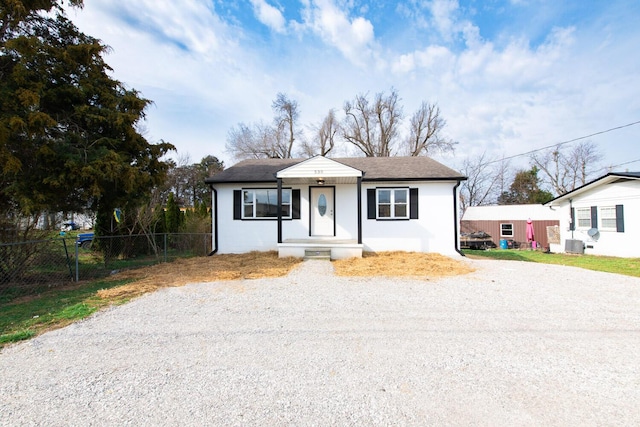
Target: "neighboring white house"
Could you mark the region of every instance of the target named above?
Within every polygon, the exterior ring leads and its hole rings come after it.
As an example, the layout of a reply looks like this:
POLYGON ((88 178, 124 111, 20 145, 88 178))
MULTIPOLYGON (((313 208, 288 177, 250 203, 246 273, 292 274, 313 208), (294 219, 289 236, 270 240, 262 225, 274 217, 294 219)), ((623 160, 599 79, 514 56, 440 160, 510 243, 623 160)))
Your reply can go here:
POLYGON ((552 200, 544 205, 559 212, 561 241, 560 245, 552 245, 551 250, 555 252, 567 252, 592 254, 625 257, 640 257, 640 172, 628 172, 626 173, 610 173, 552 200))
POLYGON ((259 159, 243 161, 205 180, 213 190, 213 221, 214 253, 243 253, 255 250, 278 250, 280 256, 300 256, 323 252, 335 259, 362 255, 362 251, 389 251, 393 250, 441 253, 447 255, 459 254, 457 205, 459 184, 466 178, 457 172, 429 158, 422 157, 350 158, 332 159, 318 156, 310 159, 259 159))

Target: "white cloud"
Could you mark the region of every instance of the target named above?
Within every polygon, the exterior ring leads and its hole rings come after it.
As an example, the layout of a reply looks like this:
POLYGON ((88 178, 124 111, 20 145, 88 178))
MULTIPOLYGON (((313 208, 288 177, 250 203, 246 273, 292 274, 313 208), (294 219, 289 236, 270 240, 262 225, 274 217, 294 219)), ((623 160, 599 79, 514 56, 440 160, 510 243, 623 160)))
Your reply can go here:
POLYGON ((199 0, 188 0, 177 2, 166 0, 133 0, 126 2, 115 4, 109 2, 99 1, 97 6, 126 21, 135 21, 137 26, 143 31, 154 35, 162 41, 174 43, 194 52, 205 54, 218 50, 225 42, 224 38, 228 37, 226 25, 213 14, 206 2, 199 0))
POLYGON ((435 27, 446 40, 451 40, 456 32, 457 34, 459 30, 456 19, 454 15, 459 7, 457 0, 434 0, 426 4, 432 15, 432 21, 435 27))
POLYGON ((370 21, 362 17, 351 18, 342 10, 335 5, 332 0, 317 0, 309 3, 305 13, 305 23, 315 33, 321 37, 325 43, 335 47, 348 59, 354 63, 362 65, 368 59, 372 58, 372 45, 374 41, 374 28, 370 21))
POLYGON ((545 42, 533 49, 525 38, 512 39, 499 49, 492 42, 482 40, 477 26, 467 21, 455 21, 457 2, 444 0, 430 3, 434 23, 442 34, 442 38, 451 40, 461 34, 466 47, 460 51, 446 45, 433 44, 398 56, 392 61, 392 71, 400 78, 410 78, 408 85, 399 85, 399 89, 404 91, 406 99, 415 103, 415 93, 439 104, 448 123, 446 132, 454 139, 460 141, 467 155, 479 155, 486 150, 507 155, 523 151, 523 147, 538 143, 541 137, 541 129, 547 128, 530 122, 533 117, 545 123, 557 123, 561 126, 559 117, 570 114, 570 99, 558 99, 555 94, 568 90, 552 77, 556 73, 561 73, 575 40, 573 28, 557 28, 552 31, 545 42), (557 117, 548 113, 551 109, 564 112, 557 117))
POLYGON ((285 29, 286 21, 281 11, 275 7, 269 4, 264 0, 251 0, 257 19, 262 23, 278 33, 284 33, 285 29))
POLYGON ((440 71, 448 71, 452 70, 456 60, 455 54, 445 46, 435 45, 431 45, 424 49, 401 55, 392 63, 392 69, 394 73, 400 74, 413 72, 421 69, 430 74, 440 71))

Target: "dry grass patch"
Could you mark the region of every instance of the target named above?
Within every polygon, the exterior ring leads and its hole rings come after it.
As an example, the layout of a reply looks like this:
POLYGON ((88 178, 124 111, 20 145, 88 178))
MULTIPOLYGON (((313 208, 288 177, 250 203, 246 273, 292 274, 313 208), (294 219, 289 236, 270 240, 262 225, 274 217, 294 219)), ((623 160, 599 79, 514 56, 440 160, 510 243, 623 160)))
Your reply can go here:
MULTIPOLYGON (((132 298, 165 287, 182 286, 189 283, 274 277, 281 277, 286 275, 303 260, 295 257, 279 258, 276 251, 268 252, 252 252, 245 254, 228 254, 205 257, 179 259, 173 262, 124 271, 111 276, 110 280, 134 280, 125 285, 98 291, 98 297, 115 302, 132 298)), ((362 258, 334 261, 335 274, 342 276, 392 276, 439 277, 466 274, 474 270, 463 263, 439 254, 396 251, 392 252, 364 253, 362 258)))
POLYGON ((436 277, 452 276, 470 273, 475 270, 464 263, 436 253, 424 253, 394 251, 390 252, 379 252, 375 253, 369 252, 363 253, 363 258, 355 258, 334 261, 335 274, 342 276, 393 276, 436 277))
POLYGON ((252 252, 245 254, 227 254, 208 257, 202 257, 179 259, 175 261, 118 273, 112 276, 112 280, 132 279, 136 281, 119 287, 98 291, 98 296, 104 299, 114 299, 135 297, 165 287, 181 286, 192 283, 227 280, 250 279, 285 276, 302 260, 296 257, 279 258, 276 251, 268 252, 252 252))

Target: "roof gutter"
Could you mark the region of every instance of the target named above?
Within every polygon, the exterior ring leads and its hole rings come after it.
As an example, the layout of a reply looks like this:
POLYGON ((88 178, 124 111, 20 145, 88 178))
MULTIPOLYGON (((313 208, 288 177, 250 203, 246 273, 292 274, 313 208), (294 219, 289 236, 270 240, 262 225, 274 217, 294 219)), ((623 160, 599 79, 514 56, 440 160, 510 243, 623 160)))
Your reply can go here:
POLYGON ((218 210, 217 191, 211 183, 209 185, 212 191, 213 201, 212 215, 213 227, 214 228, 213 233, 213 250, 207 256, 211 256, 217 253, 218 249, 218 210))
POLYGON ((459 179, 456 184, 453 188, 453 209, 454 216, 453 214, 454 222, 454 248, 460 255, 464 257, 466 255, 459 249, 459 242, 458 219, 458 199, 457 190, 461 184, 461 182, 459 179))

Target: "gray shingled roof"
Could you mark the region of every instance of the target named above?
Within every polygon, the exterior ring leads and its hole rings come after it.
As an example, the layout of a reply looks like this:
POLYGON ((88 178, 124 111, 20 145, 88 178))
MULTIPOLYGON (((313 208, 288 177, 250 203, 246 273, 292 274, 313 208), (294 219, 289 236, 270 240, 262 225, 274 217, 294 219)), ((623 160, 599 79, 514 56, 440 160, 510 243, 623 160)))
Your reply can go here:
MULTIPOLYGON (((467 179, 458 172, 428 157, 361 157, 359 158, 331 158, 335 161, 362 171, 363 175, 363 181, 384 180, 463 180, 467 179)), ((275 174, 279 171, 301 162, 307 159, 254 159, 242 161, 231 167, 205 180, 206 183, 276 182, 275 174)))

